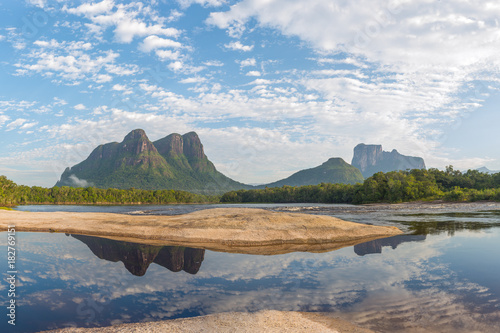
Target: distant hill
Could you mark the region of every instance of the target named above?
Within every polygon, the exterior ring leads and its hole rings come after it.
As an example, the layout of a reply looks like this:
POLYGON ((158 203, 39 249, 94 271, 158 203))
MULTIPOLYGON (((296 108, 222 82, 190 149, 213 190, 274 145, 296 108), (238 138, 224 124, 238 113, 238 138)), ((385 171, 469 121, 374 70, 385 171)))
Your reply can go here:
POLYGON ((263 185, 257 186, 257 188, 272 187, 281 187, 285 185, 293 186, 314 185, 322 183, 338 183, 349 184, 362 183, 364 179, 360 171, 356 168, 347 163, 341 158, 331 158, 321 165, 314 168, 302 170, 295 173, 289 177, 275 182, 263 185))
POLYGON ((182 135, 174 133, 153 143, 148 138, 143 130, 137 129, 129 133, 121 143, 113 142, 98 146, 86 160, 64 171, 56 186, 70 186, 74 187, 89 186, 94 186, 98 188, 114 188, 123 189, 134 188, 150 190, 165 189, 182 190, 204 194, 210 194, 223 193, 231 190, 244 189, 253 187, 235 181, 218 172, 213 164, 204 153, 203 146, 197 134, 193 132, 182 135))
POLYGON ((483 167, 476 169, 478 171, 483 173, 494 174, 499 173, 500 171, 498 170, 491 170, 486 167, 483 166, 483 167))
POLYGON ((359 169, 365 178, 367 178, 380 171, 385 172, 410 169, 425 169, 425 165, 424 160, 420 157, 415 157, 402 155, 394 149, 391 152, 383 151, 381 145, 371 145, 359 144, 354 149, 354 154, 351 165, 359 169))

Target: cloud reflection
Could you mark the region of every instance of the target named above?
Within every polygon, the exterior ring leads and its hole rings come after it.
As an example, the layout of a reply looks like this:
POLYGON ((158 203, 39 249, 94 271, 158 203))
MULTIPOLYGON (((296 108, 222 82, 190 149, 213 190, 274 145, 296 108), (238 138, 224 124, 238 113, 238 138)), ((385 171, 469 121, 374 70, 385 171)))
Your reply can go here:
MULTIPOLYGON (((28 268, 23 273, 24 289, 23 308, 35 314, 33 321, 41 321, 37 313, 45 313, 44 322, 51 321, 58 327, 74 322, 80 326, 156 320, 231 311, 254 311, 265 309, 329 312, 367 327, 382 331, 404 332, 419 327, 444 329, 454 328, 456 332, 478 330, 482 332, 496 332, 500 318, 498 295, 486 287, 470 281, 451 269, 442 259, 447 252, 461 245, 453 240, 468 236, 468 232, 460 232, 458 237, 451 237, 444 234, 434 235, 415 241, 387 241, 372 255, 358 256, 351 247, 328 253, 294 253, 272 256, 257 256, 206 251, 203 263, 196 275, 175 273, 153 262, 142 277, 132 275, 125 269, 123 263, 100 259, 94 255, 84 243, 63 235, 25 233, 22 237, 22 266, 28 268), (49 308, 51 312, 42 312, 43 308, 49 308)), ((495 231, 498 240, 500 233, 495 231)))

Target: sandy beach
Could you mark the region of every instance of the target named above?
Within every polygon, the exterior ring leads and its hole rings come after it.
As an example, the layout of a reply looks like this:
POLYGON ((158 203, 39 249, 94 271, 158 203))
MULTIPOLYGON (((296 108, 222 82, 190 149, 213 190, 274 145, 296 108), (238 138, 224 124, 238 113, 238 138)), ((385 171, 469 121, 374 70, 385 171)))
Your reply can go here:
POLYGON ((124 324, 99 328, 68 328, 45 332, 58 333, 136 333, 142 332, 155 333, 199 333, 204 332, 231 333, 236 332, 240 333, 261 332, 274 333, 283 332, 306 333, 374 333, 371 330, 359 327, 344 320, 314 313, 294 312, 267 310, 254 313, 244 313, 230 312, 184 319, 180 319, 140 323, 124 324))
POLYGON ((274 212, 261 209, 241 208, 217 208, 199 211, 184 215, 168 216, 134 216, 121 214, 101 213, 44 212, 0 211, 0 230, 6 231, 8 225, 14 225, 17 232, 27 231, 34 232, 53 232, 88 235, 151 245, 181 245, 219 251, 253 254, 274 254, 301 251, 321 252, 329 251, 375 239, 397 235, 402 233, 397 227, 374 226, 350 222, 327 216, 282 212, 274 212))

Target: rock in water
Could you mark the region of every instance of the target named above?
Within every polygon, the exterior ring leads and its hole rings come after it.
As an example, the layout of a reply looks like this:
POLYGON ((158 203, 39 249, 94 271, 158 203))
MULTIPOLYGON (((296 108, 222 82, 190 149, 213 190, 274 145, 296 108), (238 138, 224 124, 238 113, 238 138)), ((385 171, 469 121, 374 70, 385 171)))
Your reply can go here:
POLYGON ((359 169, 364 177, 367 178, 376 173, 381 171, 386 172, 399 170, 416 169, 425 169, 425 165, 424 161, 421 157, 417 157, 402 155, 394 149, 391 152, 383 151, 381 145, 374 145, 358 144, 354 149, 354 155, 351 164, 359 169))

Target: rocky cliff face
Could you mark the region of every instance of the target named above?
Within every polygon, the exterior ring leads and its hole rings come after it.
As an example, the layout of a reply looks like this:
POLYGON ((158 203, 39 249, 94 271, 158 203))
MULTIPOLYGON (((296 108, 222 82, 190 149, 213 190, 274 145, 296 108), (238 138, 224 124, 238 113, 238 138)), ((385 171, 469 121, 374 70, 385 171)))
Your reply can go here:
POLYGON ((175 133, 169 135, 153 143, 148 138, 145 132, 139 128, 129 133, 121 143, 115 142, 98 146, 85 161, 65 170, 56 186, 94 186, 100 188, 114 188, 127 189, 131 187, 150 190, 167 189, 182 190, 206 194, 217 194, 239 189, 250 188, 249 186, 239 183, 218 172, 212 162, 210 162, 204 152, 202 143, 195 131, 182 135, 175 133))
POLYGON ((423 159, 419 157, 406 156, 401 154, 394 149, 390 152, 383 151, 381 145, 371 145, 359 144, 354 149, 354 155, 351 164, 359 169, 366 179, 375 173, 380 171, 385 172, 410 169, 425 169, 425 164, 423 159))
POLYGON ((164 138, 154 142, 154 146, 157 148, 159 153, 166 159, 168 163, 183 167, 196 172, 212 173, 216 172, 215 166, 210 162, 204 152, 203 146, 198 136, 195 132, 190 132, 181 136, 180 134, 174 133, 164 138))

